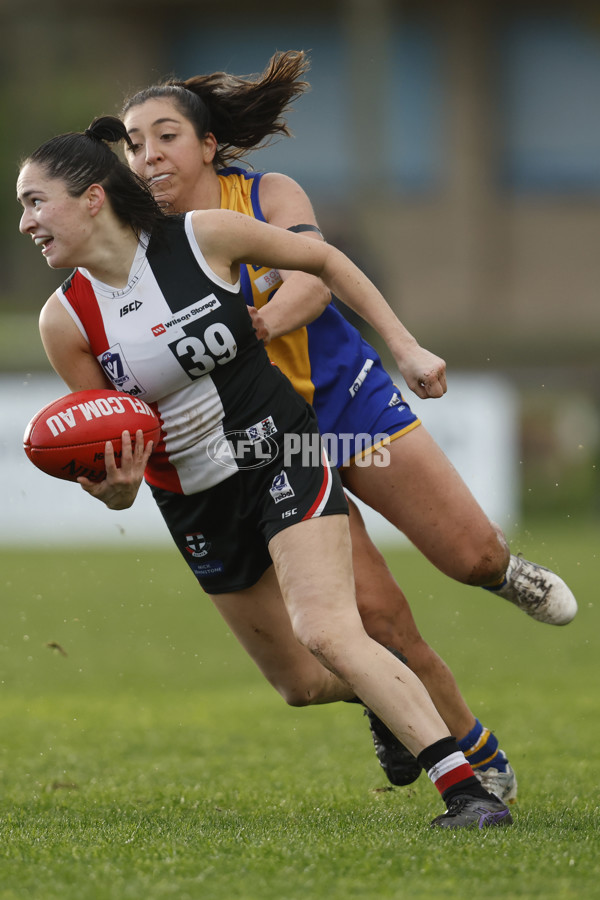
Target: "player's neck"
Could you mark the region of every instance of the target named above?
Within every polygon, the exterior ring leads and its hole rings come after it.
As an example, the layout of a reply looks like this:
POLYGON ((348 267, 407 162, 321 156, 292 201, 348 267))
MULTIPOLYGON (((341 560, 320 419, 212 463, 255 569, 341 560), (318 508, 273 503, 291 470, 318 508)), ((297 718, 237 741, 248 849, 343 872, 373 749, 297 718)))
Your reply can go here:
POLYGON ((213 170, 197 180, 194 188, 186 198, 180 213, 198 209, 200 210, 217 209, 221 208, 221 184, 215 171, 213 170))
POLYGON ((96 280, 115 288, 125 288, 129 282, 133 262, 138 248, 139 242, 131 228, 127 227, 113 233, 102 242, 97 244, 87 263, 82 264, 96 280))

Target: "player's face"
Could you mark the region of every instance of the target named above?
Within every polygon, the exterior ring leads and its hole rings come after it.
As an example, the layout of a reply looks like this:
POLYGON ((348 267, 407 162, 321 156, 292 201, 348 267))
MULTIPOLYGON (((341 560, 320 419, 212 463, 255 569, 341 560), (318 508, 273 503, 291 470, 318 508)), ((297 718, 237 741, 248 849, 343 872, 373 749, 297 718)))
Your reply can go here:
POLYGON ((49 178, 42 167, 34 163, 27 163, 21 171, 17 183, 17 197, 23 208, 19 229, 23 234, 31 236, 35 243, 39 247, 49 266, 53 268, 63 268, 78 265, 77 255, 84 241, 91 235, 91 221, 85 214, 86 197, 71 197, 63 181, 59 178, 49 178))
POLYGON ((181 114, 173 103, 166 99, 152 99, 140 105, 132 107, 123 119, 134 146, 132 150, 126 150, 129 164, 134 171, 148 182, 155 198, 168 212, 182 212, 205 206, 203 191, 208 178, 211 184, 216 177, 212 162, 215 146, 213 137, 200 141, 191 122, 181 114))

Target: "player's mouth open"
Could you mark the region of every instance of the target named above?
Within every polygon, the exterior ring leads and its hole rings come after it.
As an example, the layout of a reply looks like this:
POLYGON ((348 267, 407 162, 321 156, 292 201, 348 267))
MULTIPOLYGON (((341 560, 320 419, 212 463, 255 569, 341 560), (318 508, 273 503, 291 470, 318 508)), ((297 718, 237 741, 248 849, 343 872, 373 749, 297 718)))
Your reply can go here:
POLYGON ((45 236, 47 237, 38 237, 34 238, 35 245, 42 248, 42 254, 45 254, 53 242, 54 239, 51 237, 45 236))
POLYGON ((150 178, 150 184, 153 185, 159 183, 164 180, 170 177, 172 173, 165 173, 163 174, 157 175, 150 178))

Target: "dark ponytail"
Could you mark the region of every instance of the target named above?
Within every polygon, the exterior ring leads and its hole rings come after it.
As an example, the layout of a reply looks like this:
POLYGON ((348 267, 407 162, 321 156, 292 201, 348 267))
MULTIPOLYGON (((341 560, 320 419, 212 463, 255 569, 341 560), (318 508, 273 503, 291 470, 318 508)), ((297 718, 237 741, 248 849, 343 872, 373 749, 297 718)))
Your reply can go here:
POLYGON ((128 99, 123 107, 122 116, 132 108, 153 99, 167 99, 173 102, 181 114, 192 123, 200 140, 212 131, 219 147, 215 156, 215 166, 222 167, 255 149, 268 138, 277 134, 289 136, 290 132, 284 116, 293 100, 309 89, 309 84, 301 78, 309 70, 309 62, 304 51, 288 51, 274 54, 262 75, 249 78, 234 76, 224 72, 195 76, 184 81, 171 80, 144 89, 128 99))
POLYGON ((48 177, 63 180, 69 194, 74 197, 81 196, 90 185, 96 183, 103 187, 113 210, 121 222, 130 226, 138 237, 142 231, 151 232, 162 219, 163 215, 147 185, 114 153, 109 144, 125 141, 130 147, 131 141, 121 120, 112 116, 103 116, 95 119, 85 131, 68 133, 53 138, 43 144, 21 163, 21 170, 26 163, 33 163, 42 167, 48 177))

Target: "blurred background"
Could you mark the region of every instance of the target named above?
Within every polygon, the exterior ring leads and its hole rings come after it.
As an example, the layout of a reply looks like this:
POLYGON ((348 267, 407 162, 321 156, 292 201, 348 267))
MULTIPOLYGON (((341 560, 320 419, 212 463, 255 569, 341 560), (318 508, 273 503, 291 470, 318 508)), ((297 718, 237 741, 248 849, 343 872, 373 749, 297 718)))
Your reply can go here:
MULTIPOLYGON (((21 458, 22 429, 41 403, 63 393, 60 382, 46 381, 49 371, 36 330, 40 305, 67 274, 48 270, 34 247, 19 234, 15 184, 19 159, 53 134, 85 128, 96 114, 117 113, 128 94, 172 74, 180 78, 221 69, 244 76, 262 71, 275 50, 304 49, 310 53, 312 90, 296 102, 288 120, 294 134, 249 157, 253 168, 282 171, 299 181, 309 194, 326 237, 346 251, 370 276, 420 343, 447 359, 449 392, 445 400, 414 405, 465 476, 477 476, 486 510, 506 527, 535 516, 597 520, 600 510, 598 467, 600 460, 600 113, 600 9, 597 0, 406 0, 303 0, 302 4, 205 0, 104 0, 100 5, 64 0, 0 0, 1 67, 0 262, 3 271, 0 314, 0 396, 3 418, 14 430, 0 441, 5 536, 13 532, 21 509, 25 529, 35 525, 23 503, 45 489, 47 480, 21 458)), ((379 337, 365 333, 389 361, 379 337)), ((66 486, 58 484, 64 513, 66 486)))

